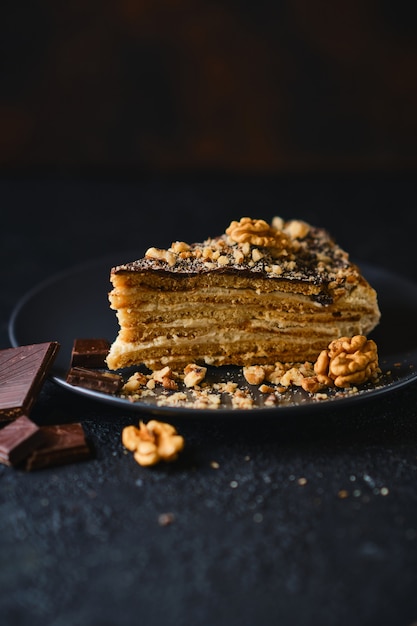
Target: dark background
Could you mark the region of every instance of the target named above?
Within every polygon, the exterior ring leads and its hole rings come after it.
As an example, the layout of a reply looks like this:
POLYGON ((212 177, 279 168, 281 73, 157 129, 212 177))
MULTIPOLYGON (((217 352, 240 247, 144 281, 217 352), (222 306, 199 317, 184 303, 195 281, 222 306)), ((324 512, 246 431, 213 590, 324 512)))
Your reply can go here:
POLYGON ((44 0, 31 2, 6 2, 2 9, 1 32, 0 168, 7 173, 29 173, 121 175, 135 177, 144 172, 222 171, 246 174, 319 171, 415 170, 417 159, 417 52, 415 2, 354 0, 344 4, 322 1, 172 0, 75 0, 67 3, 44 0))

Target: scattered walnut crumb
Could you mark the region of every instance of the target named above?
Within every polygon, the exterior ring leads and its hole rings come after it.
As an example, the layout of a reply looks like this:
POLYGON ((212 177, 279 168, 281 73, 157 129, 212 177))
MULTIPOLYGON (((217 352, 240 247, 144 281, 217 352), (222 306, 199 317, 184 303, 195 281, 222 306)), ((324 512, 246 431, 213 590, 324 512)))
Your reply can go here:
POLYGON ((236 382, 230 381, 226 381, 228 382, 222 382, 214 383, 213 386, 214 389, 221 393, 232 394, 236 391, 238 386, 236 382))
POLYGON ((277 395, 276 397, 275 393, 272 393, 268 395, 264 402, 265 406, 269 407, 274 406, 277 404, 278 400, 277 395))
POLYGON ((254 248, 252 251, 252 260, 255 262, 257 262, 261 260, 264 256, 264 255, 258 248, 254 248))
POLYGON ((171 251, 175 253, 180 253, 189 251, 191 247, 190 245, 184 242, 182 242, 176 241, 171 244, 171 251))
POLYGON ((259 386, 259 391, 262 393, 269 393, 269 394, 274 392, 274 388, 265 384, 263 384, 259 386))
POLYGON ((147 250, 144 257, 153 259, 160 260, 167 262, 169 266, 173 267, 177 261, 177 257, 172 251, 160 249, 153 247, 147 250))
POLYGON ((243 263, 245 256, 242 250, 240 249, 235 249, 233 252, 234 261, 238 264, 239 264, 243 263))
POLYGON ((314 394, 324 389, 325 389, 325 384, 320 382, 316 376, 309 376, 301 379, 301 386, 307 393, 314 394))
POLYGON ((327 400, 329 396, 327 395, 329 394, 325 393, 315 392, 314 395, 315 399, 320 400, 327 400))
POLYGON ((226 255, 220 255, 217 259, 218 264, 224 266, 229 264, 230 262, 230 260, 228 256, 226 255))
POLYGON ((243 374, 247 382, 252 385, 257 385, 262 384, 264 380, 266 375, 264 367, 259 365, 248 366, 243 368, 243 374))
POLYGON ((187 365, 184 370, 184 383, 186 387, 194 387, 203 381, 205 377, 207 372, 207 368, 200 366, 196 364, 192 363, 187 365))
POLYGON ((158 406, 181 406, 187 402, 188 396, 183 392, 178 391, 168 396, 159 396, 157 402, 158 406))
POLYGON ((122 387, 122 393, 130 393, 138 391, 139 389, 147 384, 148 380, 145 375, 139 372, 134 373, 122 387))
POLYGON ((163 388, 168 390, 173 391, 178 389, 178 385, 174 379, 168 376, 164 377, 163 376, 162 382, 161 380, 163 388))
POLYGON ((287 234, 293 239, 303 239, 308 233, 311 227, 307 223, 301 220, 291 220, 285 225, 283 230, 287 234))
POLYGON ((160 370, 155 370, 152 375, 152 377, 155 381, 160 383, 162 384, 164 379, 172 377, 172 371, 170 367, 166 366, 160 370))
POLYGON ((304 378, 302 373, 298 367, 294 366, 287 370, 280 380, 280 384, 286 387, 291 385, 300 386, 303 379, 304 378))
POLYGON ((251 409, 254 404, 254 399, 249 394, 248 390, 236 390, 232 396, 232 404, 235 408, 244 409, 251 409))
POLYGON ((161 513, 158 517, 158 524, 161 526, 167 526, 174 522, 175 518, 174 514, 170 512, 165 512, 167 513, 161 513))
POLYGON ((349 492, 347 490, 343 489, 340 489, 338 493, 338 497, 341 499, 345 499, 349 497, 349 492))

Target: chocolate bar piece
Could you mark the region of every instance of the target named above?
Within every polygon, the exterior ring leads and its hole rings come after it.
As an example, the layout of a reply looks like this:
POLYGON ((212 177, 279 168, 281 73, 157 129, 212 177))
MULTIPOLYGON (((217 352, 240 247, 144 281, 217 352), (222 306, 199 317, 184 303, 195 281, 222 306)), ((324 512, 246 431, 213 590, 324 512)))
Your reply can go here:
POLYGON ((47 342, 0 350, 0 420, 7 421, 17 418, 22 415, 28 416, 33 404, 52 365, 60 346, 58 342, 47 342))
POLYGON ((110 343, 108 340, 100 338, 94 339, 83 339, 79 338, 74 340, 71 357, 71 366, 90 368, 101 368, 105 367, 105 360, 110 348, 110 343))
POLYGON ((81 461, 91 457, 91 450, 86 440, 84 430, 81 423, 69 423, 71 424, 52 425, 40 427, 45 442, 28 456, 24 467, 29 471, 57 465, 61 465, 73 462, 81 461))
POLYGON ((44 441, 44 436, 40 428, 32 421, 24 415, 19 417, 5 426, 0 431, 0 463, 10 466, 17 466, 44 441))
POLYGON ((113 394, 120 390, 123 384, 123 380, 121 375, 105 371, 91 370, 79 367, 72 367, 68 372, 66 380, 69 384, 109 394, 113 394))

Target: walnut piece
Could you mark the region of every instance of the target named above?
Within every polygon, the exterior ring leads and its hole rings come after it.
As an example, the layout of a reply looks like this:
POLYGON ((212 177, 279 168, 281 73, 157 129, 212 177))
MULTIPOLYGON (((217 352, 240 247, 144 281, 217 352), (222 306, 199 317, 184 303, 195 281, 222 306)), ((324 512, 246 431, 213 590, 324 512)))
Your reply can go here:
POLYGON ((273 365, 253 365, 243 367, 243 375, 246 381, 252 385, 261 385, 265 382, 275 385, 279 385, 287 388, 291 386, 301 386, 306 378, 314 374, 313 364, 309 362, 301 363, 283 363, 277 362, 273 365))
POLYGON ((146 385, 147 381, 147 377, 143 374, 139 372, 135 372, 127 381, 123 386, 122 391, 124 393, 133 393, 137 391, 142 387, 146 385))
POLYGON ((155 420, 151 420, 146 424, 142 421, 139 422, 139 428, 132 425, 125 427, 122 432, 122 442, 125 448, 134 453, 134 458, 139 465, 146 466, 154 465, 160 461, 165 461, 170 462, 177 459, 179 452, 184 448, 184 440, 182 436, 178 435, 176 430, 172 425, 155 420))
POLYGON ((166 262, 169 266, 173 267, 177 261, 177 256, 172 251, 151 247, 145 252, 145 257, 148 258, 159 260, 166 262))
POLYGON ((314 371, 317 377, 318 382, 328 386, 344 387, 344 388, 363 383, 376 377, 379 372, 378 354, 376 343, 372 340, 368 340, 364 335, 356 335, 350 338, 348 337, 342 337, 331 342, 327 350, 323 350, 318 357, 314 366, 314 371))
POLYGON ((190 250, 190 246, 188 243, 181 241, 174 241, 176 242, 172 242, 170 250, 176 254, 179 254, 183 252, 187 252, 190 250))
POLYGON ((286 387, 293 386, 291 385, 297 386, 301 386, 304 376, 298 367, 294 366, 287 370, 283 375, 280 380, 280 384, 286 387))
POLYGON ((155 370, 152 374, 151 378, 158 383, 160 383, 165 389, 172 390, 177 390, 178 386, 174 378, 174 374, 169 366, 166 366, 160 370, 155 370))
POLYGON ((265 367, 258 365, 247 366, 243 367, 243 375, 247 382, 252 385, 258 385, 262 384, 265 378, 265 367))
POLYGON ((207 368, 193 363, 186 365, 184 372, 184 383, 187 388, 193 387, 197 385, 204 380, 207 372, 207 368))
POLYGON ((315 394, 320 391, 326 388, 326 384, 319 381, 317 376, 309 376, 301 379, 301 386, 307 393, 315 394))
POLYGON ((292 220, 285 224, 283 229, 285 233, 286 233, 293 239, 301 239, 305 238, 309 231, 311 227, 307 223, 301 220, 292 220))
POLYGON ((283 231, 278 230, 271 226, 265 221, 261 219, 253 219, 245 217, 238 222, 233 220, 226 230, 226 233, 232 241, 240 244, 247 243, 256 246, 264 247, 285 248, 290 244, 290 239, 283 231))

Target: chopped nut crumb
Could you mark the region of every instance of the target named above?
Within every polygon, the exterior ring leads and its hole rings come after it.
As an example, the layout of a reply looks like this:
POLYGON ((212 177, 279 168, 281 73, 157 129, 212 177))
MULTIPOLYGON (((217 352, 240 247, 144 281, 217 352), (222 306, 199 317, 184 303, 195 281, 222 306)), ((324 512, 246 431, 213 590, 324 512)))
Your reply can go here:
POLYGON ((175 519, 174 513, 168 512, 167 513, 163 513, 158 516, 158 524, 161 526, 167 526, 171 524, 175 519))
POLYGON ((348 490, 342 489, 338 491, 338 496, 340 499, 344 499, 348 498, 349 494, 348 490))
POLYGON ((264 381, 265 377, 265 370, 262 366, 256 365, 245 367, 243 369, 243 374, 247 382, 252 385, 259 385, 264 381))
POLYGON ((207 369, 206 367, 203 367, 196 364, 188 364, 184 370, 184 383, 186 387, 193 387, 197 385, 203 381, 206 375, 207 369))
POLYGON ((161 383, 163 382, 164 378, 168 377, 172 377, 172 371, 170 367, 166 366, 160 370, 155 370, 152 375, 153 379, 158 382, 161 383))
POLYGON ((190 249, 190 245, 184 242, 182 242, 176 241, 178 242, 173 242, 171 246, 171 250, 175 253, 179 253, 187 251, 191 250, 190 249))
POLYGON ((177 259, 176 255, 172 252, 167 250, 159 249, 152 247, 147 250, 144 257, 165 261, 169 264, 168 265, 172 267, 176 264, 177 259))
POLYGON ((259 391, 262 393, 269 393, 269 394, 274 392, 274 388, 265 384, 263 384, 259 386, 259 391))

